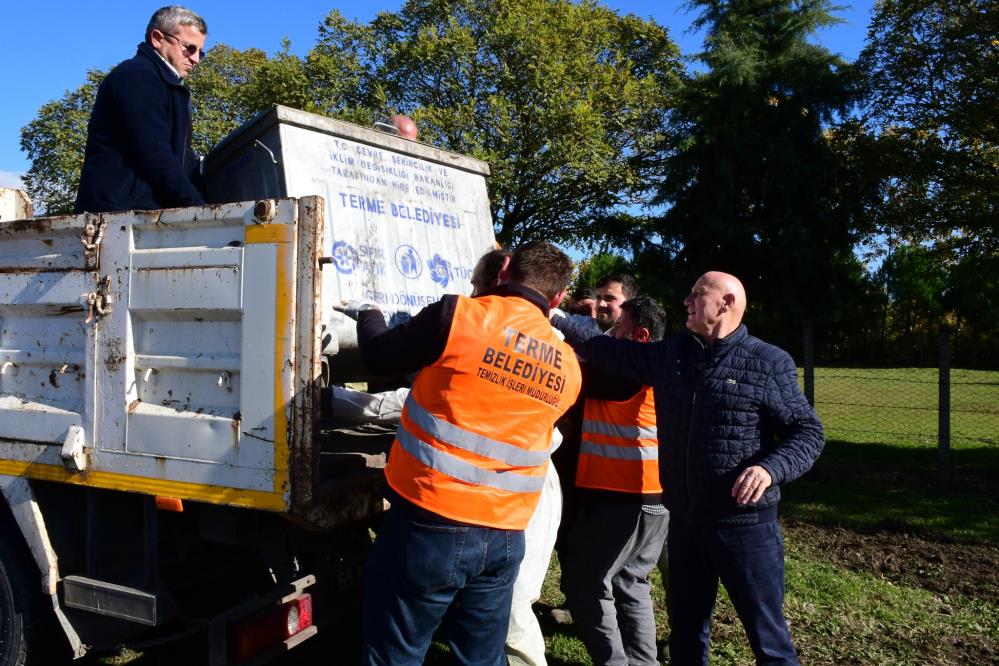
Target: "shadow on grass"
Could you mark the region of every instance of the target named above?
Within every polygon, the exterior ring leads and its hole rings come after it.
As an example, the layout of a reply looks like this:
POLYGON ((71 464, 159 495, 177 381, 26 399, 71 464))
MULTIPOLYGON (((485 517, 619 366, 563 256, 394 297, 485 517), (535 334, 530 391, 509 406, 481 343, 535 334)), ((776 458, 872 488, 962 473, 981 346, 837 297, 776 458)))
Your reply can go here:
POLYGON ((999 447, 962 448, 951 451, 952 471, 950 481, 943 481, 939 471, 937 450, 933 448, 918 448, 869 443, 830 441, 815 467, 803 478, 783 488, 782 514, 813 523, 847 527, 858 530, 874 530, 911 531, 924 537, 999 544, 999 522, 995 518, 999 513, 999 447))

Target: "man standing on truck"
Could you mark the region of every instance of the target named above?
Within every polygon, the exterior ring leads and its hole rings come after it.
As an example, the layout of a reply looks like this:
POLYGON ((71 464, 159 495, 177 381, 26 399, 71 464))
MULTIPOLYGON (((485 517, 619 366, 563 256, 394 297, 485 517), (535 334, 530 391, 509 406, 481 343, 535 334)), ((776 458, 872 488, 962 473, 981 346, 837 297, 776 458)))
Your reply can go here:
POLYGON ((536 242, 519 246, 504 263, 500 286, 477 298, 448 295, 396 329, 388 330, 381 312, 372 304, 358 314, 358 341, 363 363, 375 374, 397 374, 420 370, 406 403, 385 471, 391 503, 368 561, 364 583, 364 661, 368 664, 421 664, 433 634, 448 612, 447 638, 458 663, 502 665, 514 582, 524 551, 524 533, 544 486, 554 423, 577 398, 581 381, 579 365, 571 349, 553 332, 547 320, 548 311, 563 299, 573 264, 560 250, 546 243, 536 242))
POLYGON ((207 27, 205 21, 191 10, 177 6, 169 6, 156 10, 147 27, 145 37, 134 57, 119 64, 100 84, 88 127, 88 135, 75 212, 102 212, 138 209, 145 210, 202 204, 200 162, 191 149, 191 98, 184 80, 204 56, 207 27))

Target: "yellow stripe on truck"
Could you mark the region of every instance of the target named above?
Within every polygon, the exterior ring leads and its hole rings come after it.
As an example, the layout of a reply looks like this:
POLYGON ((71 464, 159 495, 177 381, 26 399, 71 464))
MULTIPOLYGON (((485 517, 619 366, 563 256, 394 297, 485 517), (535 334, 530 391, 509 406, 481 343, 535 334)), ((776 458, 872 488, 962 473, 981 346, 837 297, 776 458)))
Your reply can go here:
POLYGON ((287 407, 291 400, 291 381, 284 382, 283 370, 286 360, 293 363, 293 347, 290 333, 294 292, 294 249, 295 229, 292 225, 278 224, 259 224, 246 227, 245 244, 277 244, 276 274, 274 384, 274 493, 284 496, 289 492, 288 475, 287 407))
POLYGON ((173 497, 242 507, 276 511, 284 511, 285 500, 282 494, 207 485, 97 471, 71 472, 62 466, 22 461, 0 460, 0 475, 20 476, 38 480, 72 484, 82 486, 173 497))

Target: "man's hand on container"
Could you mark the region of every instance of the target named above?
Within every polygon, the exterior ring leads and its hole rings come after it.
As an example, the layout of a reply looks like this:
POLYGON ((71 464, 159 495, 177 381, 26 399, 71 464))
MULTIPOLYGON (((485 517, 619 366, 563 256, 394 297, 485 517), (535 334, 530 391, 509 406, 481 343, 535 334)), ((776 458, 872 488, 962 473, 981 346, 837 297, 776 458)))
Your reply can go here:
POLYGON ((769 472, 761 466, 746 467, 736 480, 731 493, 739 504, 754 504, 760 499, 765 491, 771 486, 773 481, 769 472))
POLYGON ((358 312, 369 310, 380 310, 379 306, 373 301, 365 299, 356 299, 352 300, 346 300, 332 306, 334 311, 341 312, 346 316, 356 321, 358 318, 358 312))

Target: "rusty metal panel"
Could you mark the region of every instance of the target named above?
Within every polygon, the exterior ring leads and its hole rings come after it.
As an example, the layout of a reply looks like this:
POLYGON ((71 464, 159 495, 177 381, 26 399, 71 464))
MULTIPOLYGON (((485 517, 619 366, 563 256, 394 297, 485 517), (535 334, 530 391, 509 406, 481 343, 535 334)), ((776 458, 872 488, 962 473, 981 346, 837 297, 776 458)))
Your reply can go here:
POLYGON ((84 270, 87 264, 85 247, 81 241, 95 220, 89 216, 0 221, 0 440, 21 440, 61 446, 70 427, 80 428, 93 435, 92 409, 94 396, 92 375, 87 372, 87 362, 92 359, 93 339, 81 326, 85 313, 86 295, 95 289, 94 277, 84 270))
POLYGON ((325 226, 324 200, 318 197, 305 197, 299 200, 299 216, 297 246, 297 269, 295 381, 293 391, 290 426, 292 434, 292 443, 289 462, 292 485, 292 504, 300 512, 317 500, 321 483, 320 474, 321 447, 318 441, 319 395, 321 369, 322 337, 321 280, 318 266, 325 226))
POLYGON ((307 204, 306 229, 299 224, 299 202, 283 201, 36 220, 0 231, 0 473, 280 511, 290 510, 292 488, 302 484, 308 498, 314 473, 311 431, 315 397, 311 388, 318 373, 318 316, 311 310, 317 297, 314 277, 322 207, 318 200, 307 204), (297 302, 298 282, 305 284, 306 303, 297 302), (302 257, 296 252, 299 241, 308 245, 302 257))
POLYGON ((10 188, 0 188, 0 222, 15 220, 25 220, 33 217, 33 206, 31 200, 24 191, 10 188))

